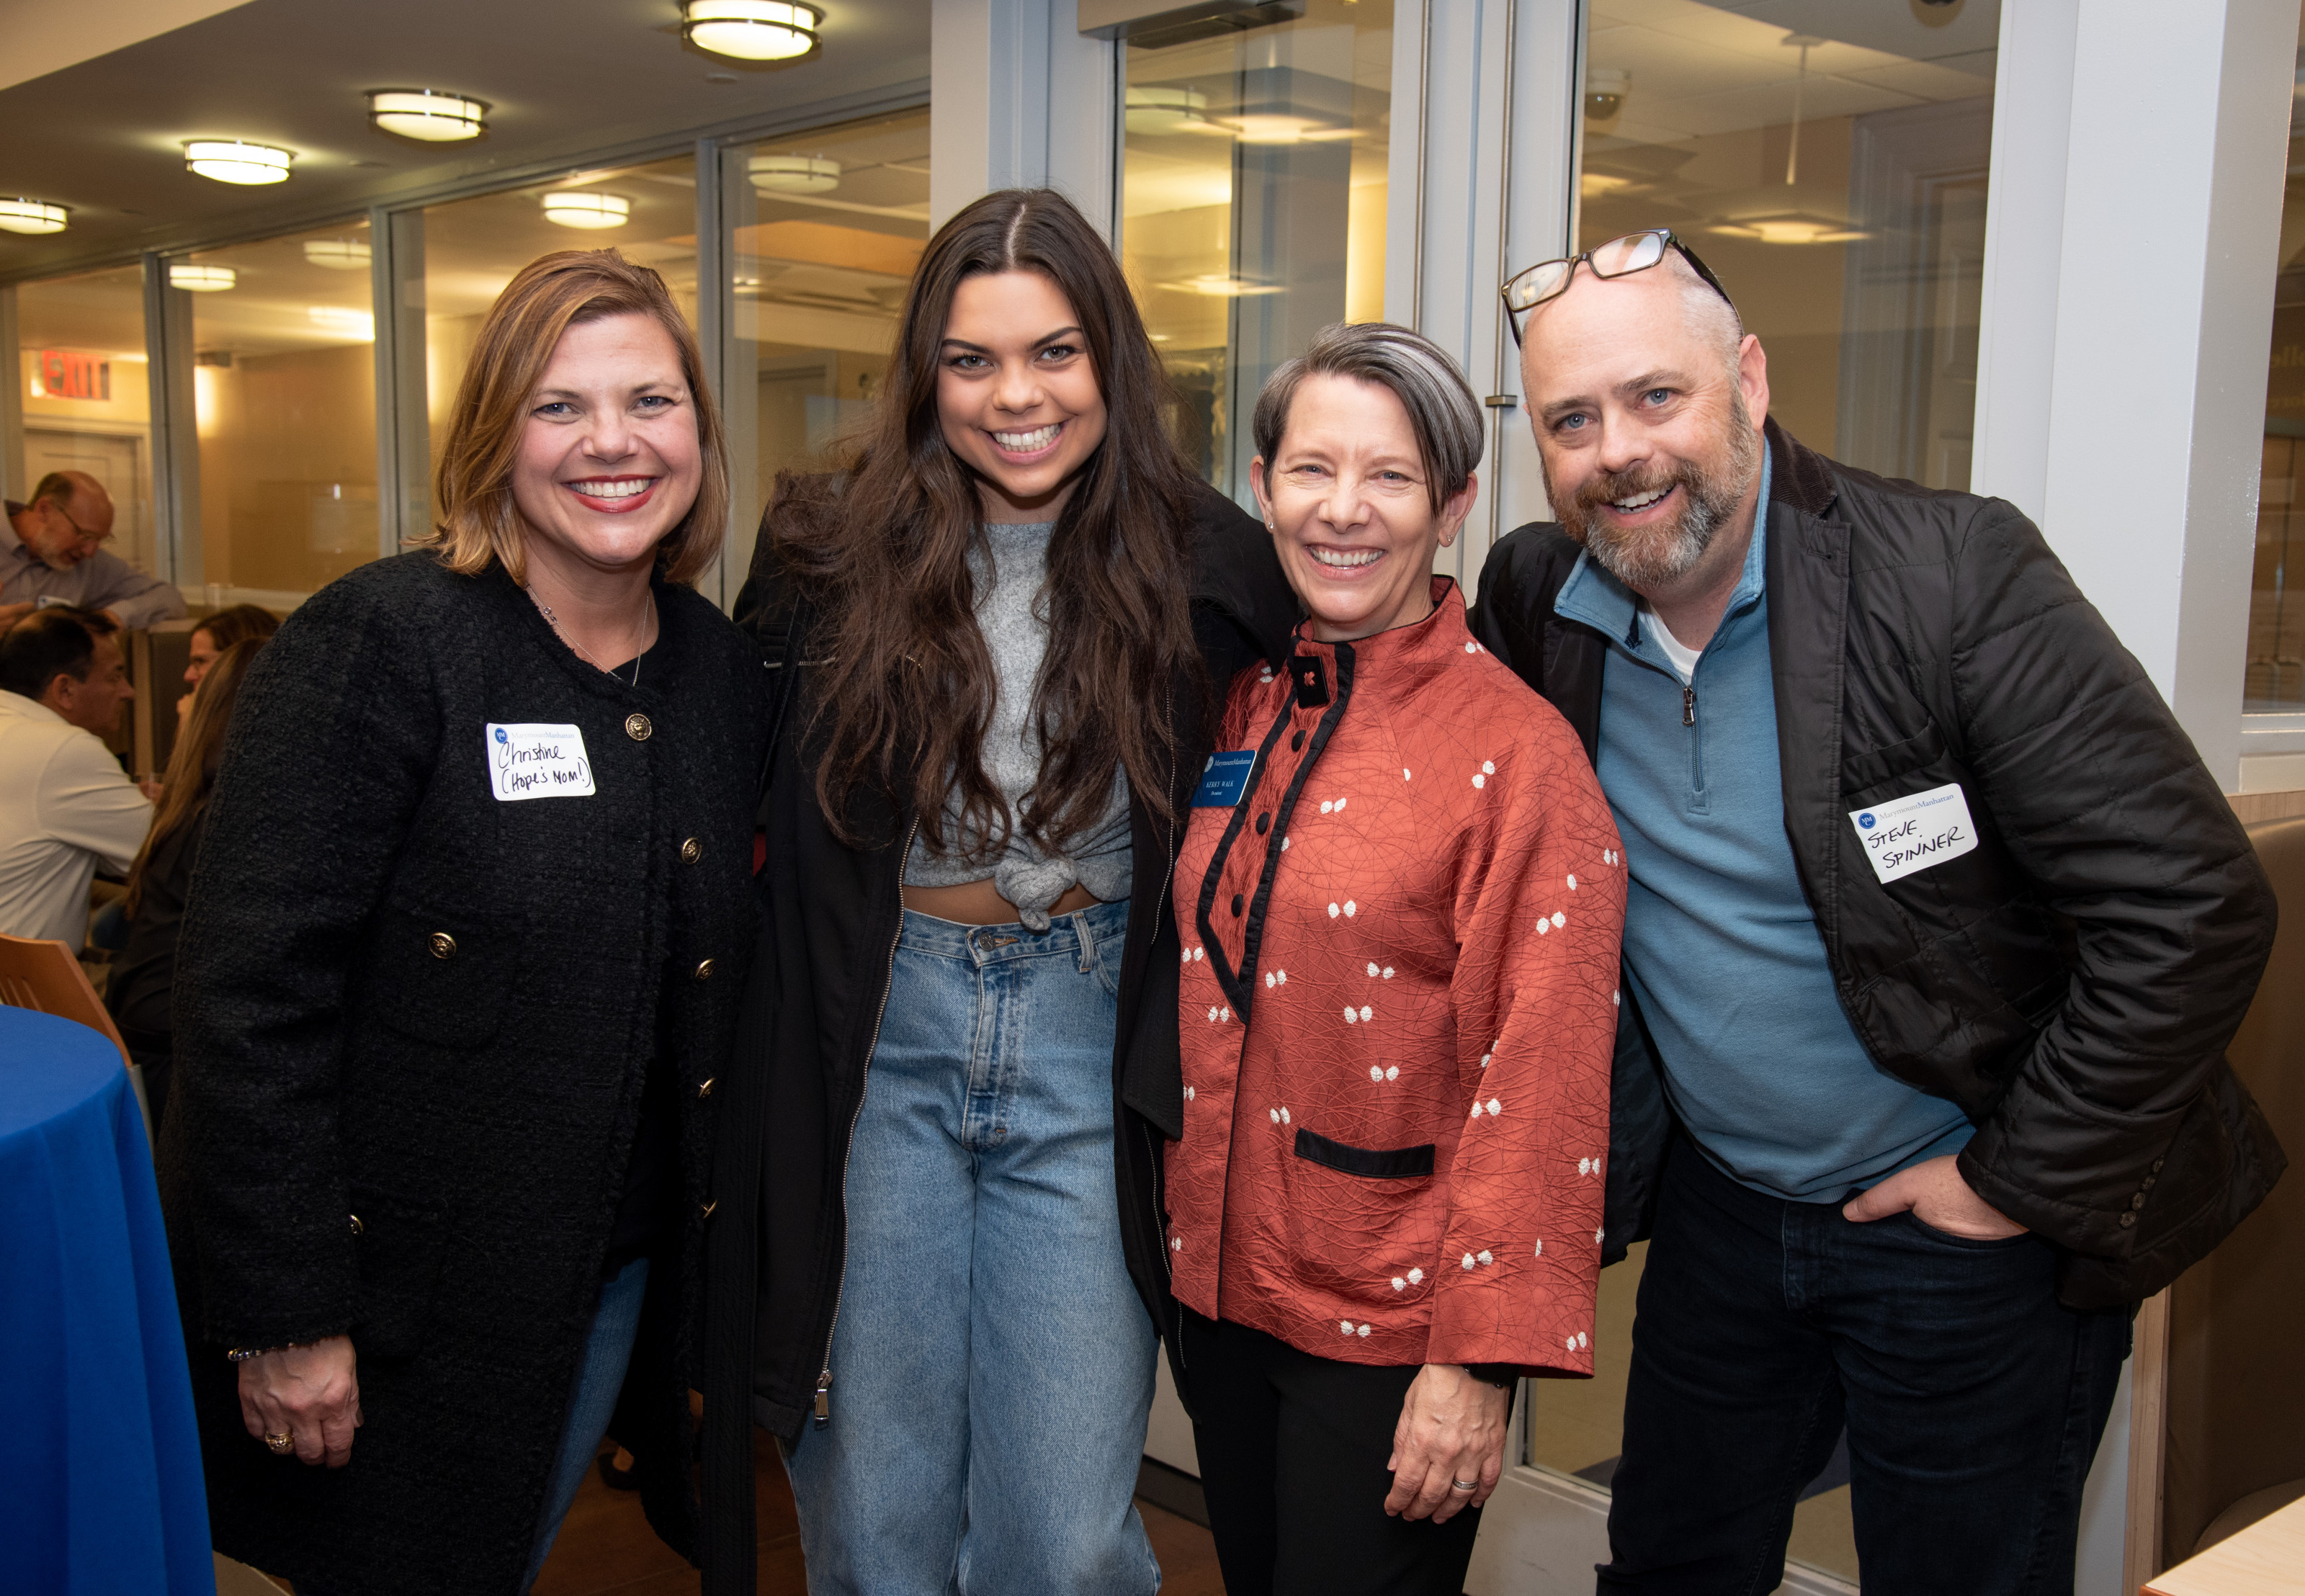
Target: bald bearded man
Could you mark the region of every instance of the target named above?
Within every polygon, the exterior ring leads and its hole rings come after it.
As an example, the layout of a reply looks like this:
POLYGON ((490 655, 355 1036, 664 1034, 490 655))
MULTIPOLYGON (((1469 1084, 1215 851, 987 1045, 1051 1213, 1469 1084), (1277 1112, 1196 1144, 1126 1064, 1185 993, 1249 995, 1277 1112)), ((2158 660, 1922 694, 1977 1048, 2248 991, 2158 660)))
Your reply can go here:
POLYGON ((123 627, 142 627, 188 613, 182 594, 172 585, 140 572, 102 547, 112 538, 115 510, 106 489, 88 472, 67 471, 48 473, 37 483, 30 504, 5 501, 6 531, 0 534, 0 633, 4 633, 45 600, 106 613, 123 627))

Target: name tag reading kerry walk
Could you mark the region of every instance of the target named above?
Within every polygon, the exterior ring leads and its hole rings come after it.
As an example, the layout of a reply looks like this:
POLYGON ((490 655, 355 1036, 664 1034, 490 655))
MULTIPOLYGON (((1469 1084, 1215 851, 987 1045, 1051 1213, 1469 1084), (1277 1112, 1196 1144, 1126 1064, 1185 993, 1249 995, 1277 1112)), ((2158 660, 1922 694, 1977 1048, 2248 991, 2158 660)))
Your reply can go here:
POLYGON ((1976 832, 1960 783, 1951 783, 1866 809, 1848 811, 1877 879, 1885 884, 1933 867, 1972 851, 1978 845, 1976 832))
POLYGON ((593 795, 596 787, 580 728, 574 725, 540 723, 487 724, 485 749, 494 796, 501 802, 550 797, 593 795))

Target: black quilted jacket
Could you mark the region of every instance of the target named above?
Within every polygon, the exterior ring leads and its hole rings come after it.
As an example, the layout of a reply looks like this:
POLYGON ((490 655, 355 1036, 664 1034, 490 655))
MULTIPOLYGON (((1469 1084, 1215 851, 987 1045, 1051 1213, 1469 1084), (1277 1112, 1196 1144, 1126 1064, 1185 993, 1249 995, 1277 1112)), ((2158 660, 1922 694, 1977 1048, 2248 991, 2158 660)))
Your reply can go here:
MULTIPOLYGON (((2034 526, 2008 503, 1883 479, 1824 459, 1772 423, 1765 575, 1787 836, 1848 1016, 1879 1067, 1963 1108, 1978 1128, 1959 1166, 1979 1196, 2063 1248, 2058 1291, 2071 1307, 2109 1307, 2149 1296, 2207 1252, 2260 1201, 2286 1165, 2268 1125, 2223 1057, 2266 965, 2276 922, 2273 895, 2241 826, 2144 671, 2081 595, 2034 526), (1958 781, 1981 835, 1975 852, 1884 886, 1875 878, 1847 815, 1851 809, 1958 781)), ((1596 749, 1605 638, 1552 610, 1579 549, 1556 525, 1519 528, 1492 550, 1484 571, 1475 631, 1596 749)), ((1627 1001, 1613 1086, 1606 1258, 1646 1234, 1673 1121, 1641 1021, 1627 1001)))
POLYGON ((176 1075, 160 1161, 217 1548, 267 1571, 337 1593, 518 1592, 619 1202, 650 1057, 661 1050, 679 1073, 686 1222, 653 1259, 641 1337, 613 1428, 640 1460, 651 1520, 683 1550, 695 1537, 687 1476, 685 1321, 696 1300, 712 1108, 752 945, 752 822, 764 743, 765 674, 751 644, 694 591, 658 584, 660 636, 636 689, 574 657, 499 568, 468 579, 420 552, 364 566, 313 596, 258 657, 239 700, 184 919, 175 990, 176 1075), (347 1330, 354 1342, 365 1422, 341 1472, 272 1456, 243 1430, 225 1348, 302 1343, 347 1330), (573 723, 581 728, 595 794, 498 802, 487 773, 488 723, 573 723))

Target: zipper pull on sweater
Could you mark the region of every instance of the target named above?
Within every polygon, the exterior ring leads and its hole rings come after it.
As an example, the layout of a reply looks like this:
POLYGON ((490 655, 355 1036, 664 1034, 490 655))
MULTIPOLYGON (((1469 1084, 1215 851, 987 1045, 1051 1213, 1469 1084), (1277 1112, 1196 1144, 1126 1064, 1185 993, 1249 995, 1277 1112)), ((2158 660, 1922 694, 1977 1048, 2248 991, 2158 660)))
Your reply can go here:
POLYGON ((831 1382, 831 1372, 828 1367, 821 1371, 814 1392, 812 1428, 821 1430, 829 1427, 830 1418, 829 1389, 831 1382))
POLYGON ((1685 684, 1683 693, 1683 726, 1696 726, 1695 707, 1696 700, 1693 685, 1685 684))

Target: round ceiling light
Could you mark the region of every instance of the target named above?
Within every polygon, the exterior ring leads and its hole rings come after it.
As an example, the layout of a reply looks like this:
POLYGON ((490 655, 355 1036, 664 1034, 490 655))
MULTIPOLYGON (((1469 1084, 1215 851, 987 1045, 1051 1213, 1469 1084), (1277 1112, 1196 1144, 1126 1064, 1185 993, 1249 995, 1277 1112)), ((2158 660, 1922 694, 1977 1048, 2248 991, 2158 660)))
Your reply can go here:
POLYGON ((326 268, 340 270, 365 270, 370 267, 372 258, 371 247, 368 242, 351 239, 312 239, 302 243, 302 253, 310 264, 326 268))
POLYGON ((627 198, 614 194, 584 191, 550 191, 540 196, 545 219, 557 225, 582 229, 604 229, 625 225, 629 216, 631 202, 627 198))
POLYGON ((753 157, 749 163, 750 181, 756 190, 783 193, 812 194, 829 192, 838 188, 842 168, 838 162, 823 157, 792 155, 769 155, 753 157))
POLYGON ((168 268, 169 284, 174 288, 192 292, 219 292, 234 289, 236 284, 236 271, 231 267, 178 263, 171 263, 168 268))
POLYGON ((47 234, 64 231, 67 225, 68 212, 67 208, 22 198, 0 199, 0 230, 26 234, 47 234))
POLYGON ((743 60, 779 61, 804 56, 817 49, 824 13, 815 5, 786 0, 683 0, 683 38, 709 52, 743 60))
POLYGON ((290 150, 235 140, 192 140, 184 145, 188 168, 196 174, 226 183, 255 186, 286 181, 294 157, 290 150))
POLYGON ((388 132, 421 141, 455 141, 476 137, 486 129, 487 102, 430 89, 381 89, 368 91, 370 123, 388 132))
POLYGON ((1131 85, 1126 91, 1125 123, 1127 132, 1144 135, 1164 135, 1186 130, 1206 131, 1207 96, 1200 90, 1180 86, 1153 85, 1131 85))

